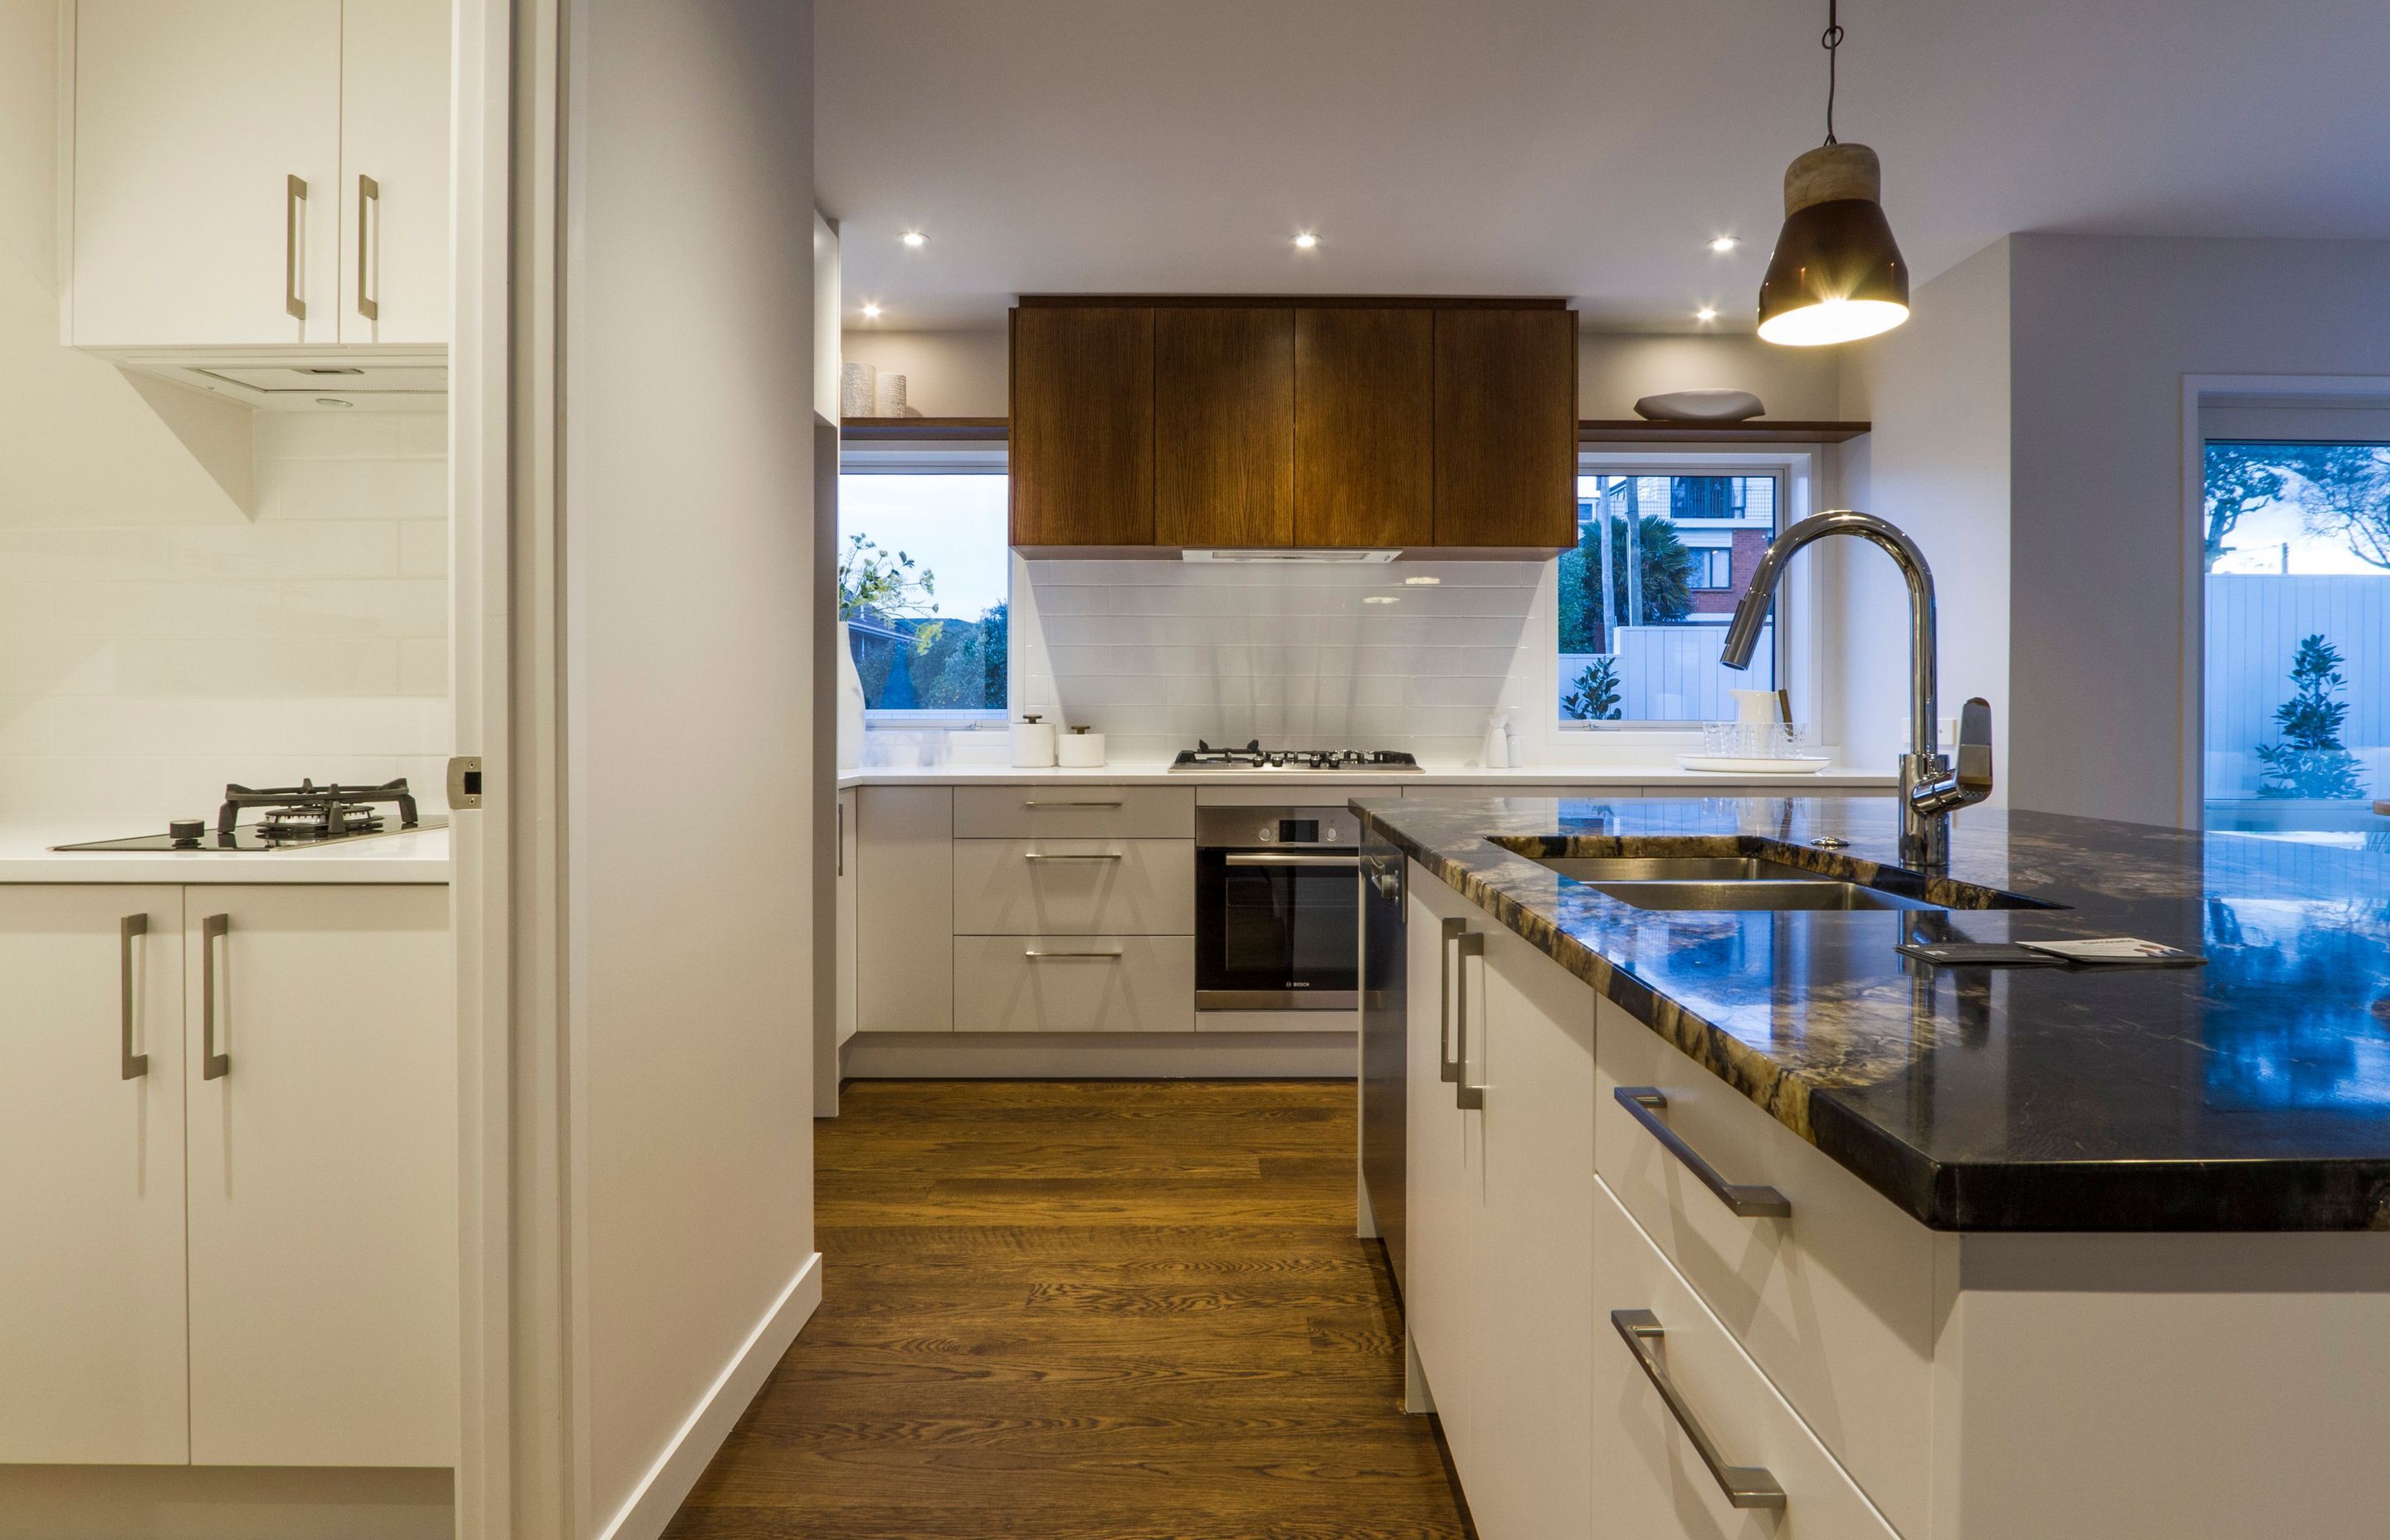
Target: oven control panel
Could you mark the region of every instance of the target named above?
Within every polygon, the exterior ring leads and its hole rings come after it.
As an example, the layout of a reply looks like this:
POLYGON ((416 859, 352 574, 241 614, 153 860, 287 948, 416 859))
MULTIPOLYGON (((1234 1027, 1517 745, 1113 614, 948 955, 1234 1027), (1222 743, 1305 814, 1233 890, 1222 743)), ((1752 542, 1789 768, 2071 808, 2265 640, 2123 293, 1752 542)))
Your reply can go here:
POLYGON ((1222 807, 1198 808, 1197 843, 1205 848, 1251 848, 1260 846, 1351 846, 1357 843, 1359 827, 1349 810, 1319 807, 1222 807))

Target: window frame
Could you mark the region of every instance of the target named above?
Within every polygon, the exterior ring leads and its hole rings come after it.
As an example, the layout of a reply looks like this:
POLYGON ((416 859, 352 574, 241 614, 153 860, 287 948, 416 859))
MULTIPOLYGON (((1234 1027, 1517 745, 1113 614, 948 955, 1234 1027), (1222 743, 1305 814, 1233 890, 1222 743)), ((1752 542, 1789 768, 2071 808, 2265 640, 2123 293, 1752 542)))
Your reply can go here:
MULTIPOLYGON (((1579 446, 1576 475, 1770 476, 1777 481, 1774 537, 1817 509, 1823 479, 1823 445, 1812 444, 1692 451, 1680 446, 1604 443, 1579 446)), ((1840 735, 1821 692, 1825 673, 1819 650, 1817 562, 1800 560, 1789 570, 1777 593, 1773 647, 1777 686, 1790 693, 1795 720, 1809 729, 1814 741, 1829 745, 1840 735)), ((1540 693, 1557 743, 1580 743, 1579 735, 1633 733, 1652 748, 1699 748, 1702 723, 1683 721, 1627 720, 1601 723, 1567 718, 1560 713, 1558 558, 1546 564, 1537 624, 1541 627, 1538 652, 1543 676, 1540 693)), ((1690 520, 1690 529, 1731 527, 1728 520, 1690 520)))
MULTIPOLYGON (((886 475, 928 476, 993 476, 1009 481, 1009 446, 971 441, 913 441, 897 443, 847 442, 841 440, 839 476, 886 475)), ((1002 707, 977 710, 868 708, 864 714, 867 731, 933 731, 1002 726, 1013 719, 1019 696, 1020 637, 1017 625, 1008 625, 1007 699, 1002 707)), ((1009 527, 1004 539, 1007 559, 1006 602, 1009 615, 1017 615, 1017 600, 1022 584, 1021 558, 1010 549, 1009 527)), ((842 549, 845 531, 842 523, 833 547, 842 549)))

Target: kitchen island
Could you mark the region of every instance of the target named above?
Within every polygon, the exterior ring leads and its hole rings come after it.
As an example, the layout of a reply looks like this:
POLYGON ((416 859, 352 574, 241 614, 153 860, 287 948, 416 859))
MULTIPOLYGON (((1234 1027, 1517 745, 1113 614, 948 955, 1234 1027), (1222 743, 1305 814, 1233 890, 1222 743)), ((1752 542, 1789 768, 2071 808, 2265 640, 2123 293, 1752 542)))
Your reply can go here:
MULTIPOLYGON (((1484 1534, 1619 1533, 2114 1537, 2368 1533, 2390 1497, 2390 857, 2366 851, 1988 810, 1955 818, 1950 872, 1932 879, 1890 865, 1897 830, 1888 800, 1516 798, 1356 802, 1369 833, 1365 879, 1400 871, 1407 906, 1401 1200, 1363 1204, 1396 1255, 1420 1403, 1436 1406, 1484 1534), (1897 944, 2123 934, 2204 953, 2200 969, 1942 968, 1897 953, 1897 944), (1703 908, 1690 890, 1593 882, 1618 859, 1777 864, 1867 908, 1703 908)), ((1383 1073, 1372 1071, 1363 1116, 1385 1127, 1383 1073)))

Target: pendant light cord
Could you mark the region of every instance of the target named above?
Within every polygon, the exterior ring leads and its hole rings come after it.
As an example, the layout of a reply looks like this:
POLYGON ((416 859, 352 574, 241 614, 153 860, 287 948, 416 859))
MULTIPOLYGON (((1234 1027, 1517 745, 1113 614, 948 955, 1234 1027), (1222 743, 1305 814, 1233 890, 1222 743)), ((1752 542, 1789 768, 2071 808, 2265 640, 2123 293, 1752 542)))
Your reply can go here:
POLYGON ((1821 35, 1821 45, 1829 54, 1829 90, 1826 117, 1827 131, 1824 143, 1831 147, 1838 142, 1834 128, 1834 112, 1837 85, 1837 51, 1844 38, 1844 32, 1838 20, 1838 0, 1829 0, 1829 26, 1821 35))

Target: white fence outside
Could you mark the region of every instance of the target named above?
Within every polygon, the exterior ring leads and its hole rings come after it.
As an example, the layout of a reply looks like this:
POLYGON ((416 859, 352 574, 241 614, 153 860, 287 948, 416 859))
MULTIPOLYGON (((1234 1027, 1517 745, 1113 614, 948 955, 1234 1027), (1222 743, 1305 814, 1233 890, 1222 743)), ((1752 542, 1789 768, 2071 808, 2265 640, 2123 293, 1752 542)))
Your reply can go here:
MULTIPOLYGON (((1763 629, 1753 670, 1745 674, 1725 669, 1718 661, 1726 629, 1722 624, 1621 626, 1616 629, 1616 657, 1624 721, 1697 722, 1733 720, 1735 713, 1731 689, 1766 687, 1769 675, 1759 661, 1774 657, 1773 624, 1763 629)), ((1561 697, 1571 693, 1580 674, 1600 654, 1562 654, 1559 656, 1558 687, 1561 697)))
POLYGON ((2208 575, 2205 580, 2206 645, 2204 665, 2206 797, 2212 801, 2254 797, 2262 780, 2255 747, 2280 740, 2273 712, 2294 693, 2289 673, 2295 648, 2304 636, 2319 634, 2342 653, 2345 687, 2337 697, 2350 707, 2341 738, 2361 764, 2360 776, 2370 796, 2390 796, 2390 572, 2384 575, 2208 575))

